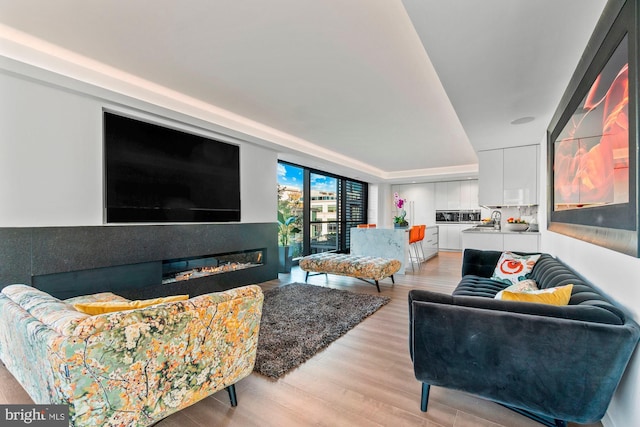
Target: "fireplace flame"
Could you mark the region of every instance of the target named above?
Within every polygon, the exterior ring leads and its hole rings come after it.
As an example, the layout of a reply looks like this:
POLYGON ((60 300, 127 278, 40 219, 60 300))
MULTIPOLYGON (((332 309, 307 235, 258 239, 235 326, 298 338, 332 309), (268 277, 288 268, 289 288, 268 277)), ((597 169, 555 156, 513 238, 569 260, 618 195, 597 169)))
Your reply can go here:
POLYGON ((262 250, 256 250, 252 251, 247 251, 215 255, 208 255, 179 260, 168 261, 166 266, 163 265, 163 277, 162 283, 166 284, 193 279, 260 266, 263 265, 263 254, 262 250))
POLYGON ((226 272, 235 271, 256 266, 259 264, 233 262, 217 266, 208 266, 196 268, 175 274, 175 277, 163 280, 163 284, 187 280, 226 272))

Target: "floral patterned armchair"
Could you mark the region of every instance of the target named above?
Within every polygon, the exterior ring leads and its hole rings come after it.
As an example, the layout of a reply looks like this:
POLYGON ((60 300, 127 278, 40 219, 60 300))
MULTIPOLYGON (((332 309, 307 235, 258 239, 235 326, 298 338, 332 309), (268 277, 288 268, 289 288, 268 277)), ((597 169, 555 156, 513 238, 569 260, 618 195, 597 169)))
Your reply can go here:
POLYGON ((263 298, 260 287, 254 285, 199 296, 183 301, 169 302, 133 310, 108 313, 91 316, 75 310, 70 302, 102 301, 121 298, 109 292, 62 301, 27 285, 9 285, 0 292, 0 358, 37 404, 69 404, 71 426, 113 425, 142 426, 149 425, 226 387, 235 406, 235 383, 252 372, 255 360, 263 298))

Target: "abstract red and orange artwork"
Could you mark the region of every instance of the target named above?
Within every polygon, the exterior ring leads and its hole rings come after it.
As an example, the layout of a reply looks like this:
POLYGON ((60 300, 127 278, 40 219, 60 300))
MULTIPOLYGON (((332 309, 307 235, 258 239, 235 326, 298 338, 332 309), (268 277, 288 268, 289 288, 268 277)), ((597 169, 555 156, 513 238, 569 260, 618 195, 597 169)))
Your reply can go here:
POLYGON ((586 95, 554 142, 554 160, 553 172, 554 210, 558 211, 627 203, 629 202, 629 75, 627 37, 625 37, 597 77, 586 95))

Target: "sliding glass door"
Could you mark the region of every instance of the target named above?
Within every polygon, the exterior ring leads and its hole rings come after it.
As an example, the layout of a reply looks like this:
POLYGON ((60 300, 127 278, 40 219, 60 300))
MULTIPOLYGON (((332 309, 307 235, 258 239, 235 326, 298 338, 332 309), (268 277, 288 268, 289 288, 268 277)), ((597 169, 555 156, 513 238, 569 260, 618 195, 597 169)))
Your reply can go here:
POLYGON ((279 233, 279 246, 289 246, 294 259, 303 256, 303 247, 304 201, 303 187, 304 181, 304 172, 303 168, 284 163, 278 163, 278 212, 279 220, 285 222, 287 230, 279 233), (288 234, 287 231, 299 231, 288 234))
POLYGON ((338 240, 338 180, 332 177, 315 173, 310 173, 310 254, 331 251, 335 251, 339 249, 338 240))
POLYGON ((330 251, 345 252, 349 250, 351 228, 367 222, 367 183, 356 181, 284 162, 278 162, 278 210, 282 221, 291 218, 292 229, 301 230, 288 238, 288 245, 293 248, 294 259, 306 255, 330 251))

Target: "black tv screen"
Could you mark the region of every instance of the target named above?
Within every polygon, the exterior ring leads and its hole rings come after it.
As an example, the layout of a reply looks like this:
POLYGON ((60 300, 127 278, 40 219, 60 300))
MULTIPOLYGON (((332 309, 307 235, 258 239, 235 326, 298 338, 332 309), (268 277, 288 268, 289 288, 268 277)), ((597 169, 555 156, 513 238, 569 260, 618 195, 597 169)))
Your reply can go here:
POLYGON ((111 113, 104 111, 104 125, 106 216, 106 223, 157 222, 221 222, 240 221, 240 171, 238 146, 205 137, 111 113))

